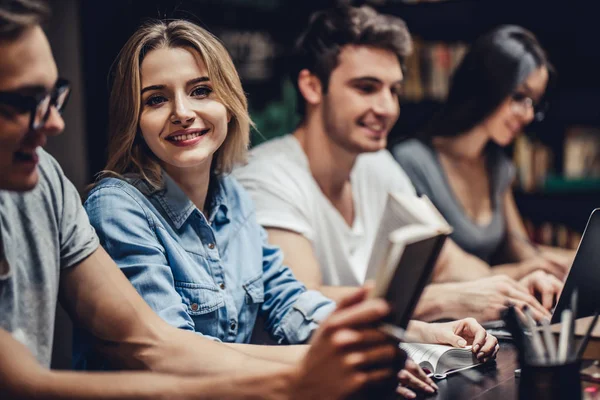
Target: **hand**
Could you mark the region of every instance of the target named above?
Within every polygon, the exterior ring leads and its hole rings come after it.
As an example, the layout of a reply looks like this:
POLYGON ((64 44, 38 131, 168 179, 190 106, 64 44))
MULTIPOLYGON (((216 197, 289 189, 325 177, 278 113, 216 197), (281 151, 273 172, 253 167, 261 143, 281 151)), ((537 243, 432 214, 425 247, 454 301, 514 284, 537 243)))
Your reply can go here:
POLYGON ((572 264, 574 260, 575 253, 573 251, 560 249, 560 250, 551 251, 549 250, 542 250, 540 254, 541 257, 561 267, 566 275, 569 271, 572 264))
POLYGON ((527 275, 537 270, 542 270, 560 279, 564 279, 566 276, 571 265, 567 263, 564 258, 557 254, 548 252, 544 252, 535 257, 532 257, 520 262, 518 267, 523 273, 522 277, 527 275))
POLYGON ((397 341, 374 327, 390 312, 389 306, 381 299, 364 300, 367 289, 360 289, 354 294, 340 301, 336 310, 323 322, 311 341, 311 346, 306 356, 299 365, 292 383, 291 394, 293 399, 338 399, 345 398, 372 386, 389 386, 389 390, 393 391, 397 385, 397 371, 403 368, 406 358, 406 353, 399 349, 397 341))
POLYGON ((489 333, 473 318, 466 318, 445 323, 419 323, 411 322, 410 328, 415 327, 420 332, 419 337, 423 343, 442 344, 450 345, 455 347, 463 348, 468 345, 472 346, 471 350, 481 362, 485 362, 495 357, 499 349, 498 339, 489 333))
POLYGON ((404 369, 399 372, 398 377, 400 381, 400 384, 397 388, 397 393, 406 398, 415 398, 416 394, 413 390, 418 390, 433 394, 438 390, 438 387, 431 378, 427 377, 427 375, 418 364, 411 359, 409 357, 406 361, 404 369))
POLYGON ((550 310, 554 304, 554 300, 558 297, 563 287, 563 283, 554 276, 541 270, 538 270, 529 274, 520 280, 519 283, 525 287, 531 295, 540 295, 544 308, 550 310))
POLYGON ((475 318, 479 321, 486 321, 501 319, 500 312, 505 309, 508 304, 513 304, 521 310, 526 304, 531 311, 533 316, 536 320, 551 317, 550 313, 528 292, 527 288, 510 278, 504 275, 498 275, 467 282, 453 283, 449 292, 450 299, 445 301, 448 308, 455 308, 454 314, 464 317, 470 316, 475 318))

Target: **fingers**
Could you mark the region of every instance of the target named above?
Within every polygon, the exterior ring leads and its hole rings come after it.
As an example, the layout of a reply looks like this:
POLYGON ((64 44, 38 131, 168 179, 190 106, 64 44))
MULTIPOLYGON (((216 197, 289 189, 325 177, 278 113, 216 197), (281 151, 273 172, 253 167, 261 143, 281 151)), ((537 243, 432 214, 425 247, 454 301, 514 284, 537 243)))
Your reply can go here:
POLYGON ((430 386, 436 390, 438 390, 438 387, 430 377, 428 377, 424 370, 412 359, 408 358, 406 361, 405 368, 408 371, 417 378, 423 382, 427 383, 430 386))
POLYGON ((430 383, 426 382, 431 380, 426 376, 422 370, 411 360, 407 360, 406 366, 411 368, 411 371, 405 368, 398 373, 398 377, 402 386, 409 388, 418 390, 423 391, 427 393, 435 393, 437 386, 434 388, 430 383), (415 367, 419 369, 417 371, 415 367), (421 378, 422 375, 425 378, 421 378))
POLYGON ((381 344, 385 343, 395 345, 396 341, 390 338, 390 336, 378 329, 363 329, 359 330, 344 328, 333 333, 331 340, 333 345, 341 349, 358 346, 363 347, 369 347, 377 344, 381 344))
POLYGON ((397 389, 397 393, 401 396, 405 398, 412 399, 416 398, 416 393, 409 389, 401 385, 399 385, 397 389))
POLYGON ((486 330, 473 318, 467 318, 461 321, 463 325, 462 330, 457 333, 465 338, 473 337, 472 346, 473 351, 476 355, 480 350, 486 343, 486 339, 488 335, 486 330), (468 336, 466 335, 468 332, 468 336))
POLYGON ((351 294, 346 296, 340 300, 337 304, 337 310, 340 310, 349 307, 362 301, 365 299, 368 289, 364 287, 360 288, 357 288, 356 291, 351 294))
POLYGON ((398 359, 400 356, 400 351, 397 346, 391 345, 382 345, 378 346, 373 346, 362 351, 357 351, 351 352, 345 356, 345 364, 351 368, 358 369, 365 369, 370 367, 383 366, 390 367, 391 364, 396 364, 398 359))
POLYGON ((554 299, 557 293, 559 293, 562 287, 562 283, 554 276, 543 272, 540 276, 535 279, 534 283, 534 287, 537 292, 541 295, 542 304, 546 309, 550 310, 554 303, 554 299))
MULTIPOLYGON (((510 290, 508 294, 509 300, 515 304, 527 304, 533 311, 535 310, 540 317, 550 317, 551 315, 548 310, 543 307, 533 296, 529 294, 525 294, 517 290, 510 290)), ((515 284, 521 287, 523 286, 519 284, 515 284)))
POLYGON ((390 311, 389 305, 382 299, 370 299, 337 310, 328 317, 322 324, 322 328, 327 331, 331 331, 339 329, 343 327, 356 327, 368 325, 381 321, 383 317, 387 315, 390 311))
POLYGON ((476 357, 480 360, 484 362, 491 358, 494 357, 498 347, 499 350, 499 345, 498 341, 496 337, 488 334, 485 339, 484 343, 481 348, 476 354, 476 357))

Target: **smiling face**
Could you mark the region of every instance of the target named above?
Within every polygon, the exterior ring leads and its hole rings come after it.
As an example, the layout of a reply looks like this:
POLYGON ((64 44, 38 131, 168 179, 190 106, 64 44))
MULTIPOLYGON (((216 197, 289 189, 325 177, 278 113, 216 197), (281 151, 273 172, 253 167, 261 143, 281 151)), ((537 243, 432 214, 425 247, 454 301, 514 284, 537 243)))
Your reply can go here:
POLYGON ((229 114, 224 104, 217 99, 204 62, 195 51, 187 48, 160 48, 151 51, 146 55, 141 65, 141 110, 139 124, 140 131, 149 148, 160 161, 163 168, 171 175, 174 169, 197 170, 209 170, 213 156, 225 140, 228 128, 229 114))
MULTIPOLYGON (((36 152, 37 148, 44 146, 48 136, 59 134, 64 128, 64 121, 54 107, 51 108, 48 120, 42 127, 36 130, 29 130, 30 112, 21 112, 8 105, 0 104, 0 190, 24 191, 33 189, 37 183, 38 177, 37 165, 39 160, 36 152)), ((17 40, 0 42, 0 92, 10 92, 25 95, 31 95, 50 92, 57 80, 57 70, 48 41, 40 27, 34 27, 23 33, 17 40)))
POLYGON ((540 67, 532 72, 523 83, 518 86, 513 95, 503 101, 493 114, 488 117, 482 124, 482 126, 489 136, 490 140, 501 146, 506 146, 513 142, 516 137, 523 131, 524 127, 533 121, 535 114, 534 108, 543 96, 548 82, 549 74, 546 67, 540 67))
POLYGON ((327 91, 321 103, 324 127, 328 136, 337 144, 348 151, 357 154, 376 151, 385 148, 388 134, 399 117, 400 110, 398 97, 403 77, 400 62, 394 53, 387 50, 366 46, 346 45, 339 54, 339 64, 331 74, 327 91))

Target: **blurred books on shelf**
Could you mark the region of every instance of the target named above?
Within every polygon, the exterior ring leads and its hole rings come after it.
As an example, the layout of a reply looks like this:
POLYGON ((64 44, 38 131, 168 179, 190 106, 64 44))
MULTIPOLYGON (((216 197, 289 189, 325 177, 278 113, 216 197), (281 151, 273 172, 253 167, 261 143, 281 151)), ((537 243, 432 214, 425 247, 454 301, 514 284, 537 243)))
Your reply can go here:
POLYGON ((546 145, 525 135, 521 135, 515 140, 513 158, 517 171, 516 187, 526 192, 562 193, 568 194, 600 192, 600 129, 578 126, 567 128, 564 142, 562 175, 557 175, 554 170, 554 158, 552 150, 546 145))
POLYGON ((415 37, 413 43, 414 47, 413 52, 406 60, 406 69, 405 86, 401 97, 403 101, 414 102, 419 102, 425 99, 444 101, 447 95, 449 87, 450 77, 456 67, 464 55, 467 48, 466 44, 458 43, 427 42, 415 37))
POLYGON ((517 169, 516 185, 525 192, 532 192, 537 190, 544 186, 548 176, 551 172, 553 163, 553 154, 551 149, 539 141, 531 139, 525 135, 521 135, 515 140, 513 156, 513 160, 517 169))
POLYGON ((581 126, 572 126, 566 130, 564 145, 564 164, 563 173, 565 178, 570 179, 595 178, 600 178, 600 128, 581 126))
POLYGON ((543 223, 539 225, 535 225, 529 220, 525 220, 525 226, 530 240, 535 243, 548 246, 559 247, 569 249, 577 249, 578 246, 581 239, 581 233, 569 228, 563 224, 555 224, 548 222, 543 223))

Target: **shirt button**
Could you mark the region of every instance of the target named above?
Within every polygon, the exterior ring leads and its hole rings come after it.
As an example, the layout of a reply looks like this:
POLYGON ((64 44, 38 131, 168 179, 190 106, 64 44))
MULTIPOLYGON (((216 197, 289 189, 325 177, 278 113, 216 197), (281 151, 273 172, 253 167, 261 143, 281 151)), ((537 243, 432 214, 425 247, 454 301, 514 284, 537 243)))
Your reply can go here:
POLYGON ((215 248, 215 244, 213 243, 209 243, 208 246, 208 248, 212 250, 213 249, 215 248))
POLYGON ((193 303, 192 305, 191 303, 191 307, 190 305, 192 311, 197 311, 199 307, 197 303, 193 303))
POLYGON ((225 289, 225 285, 226 284, 222 283, 218 286, 223 290, 225 289))
POLYGON ((231 321, 230 324, 230 326, 231 330, 235 330, 236 328, 236 323, 235 321, 231 321))

